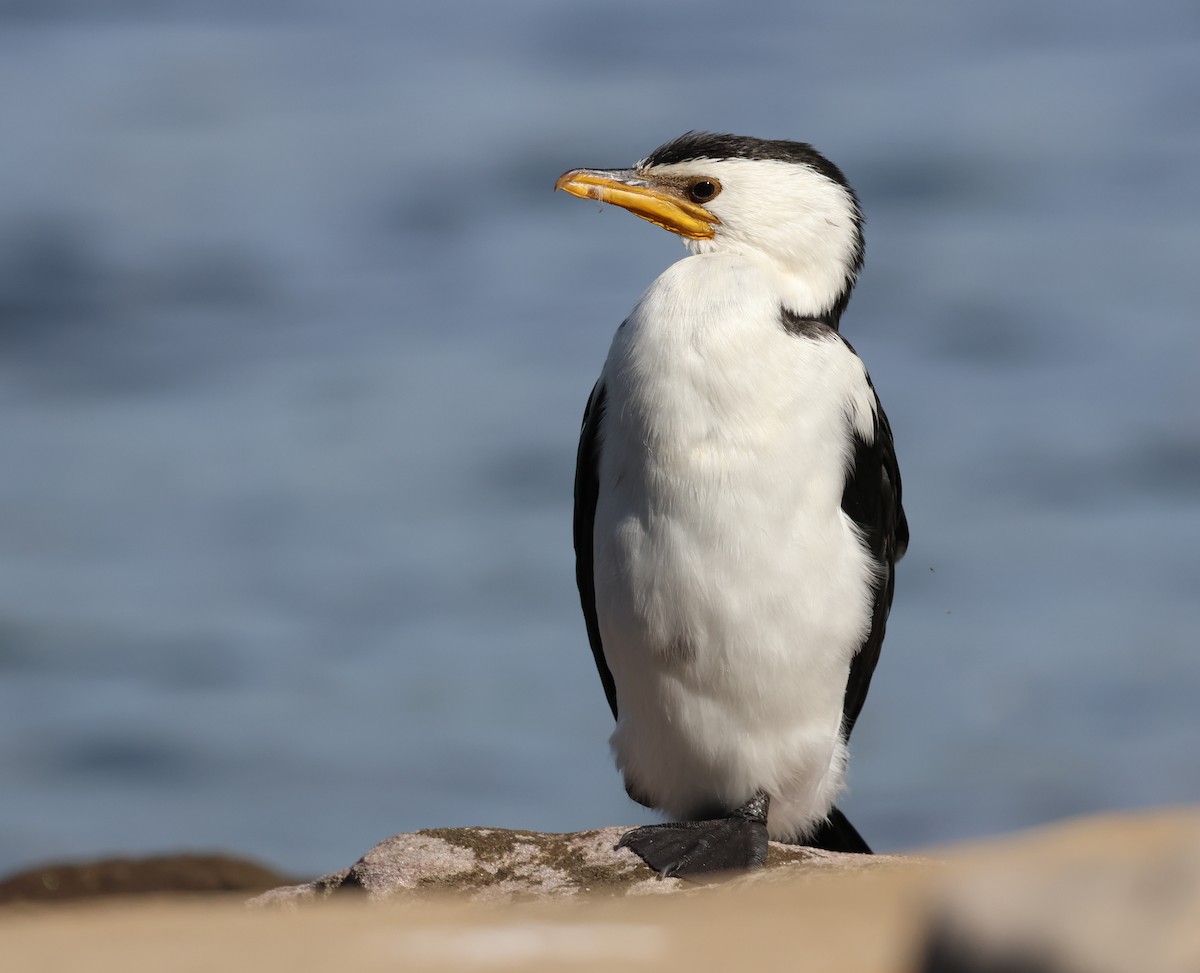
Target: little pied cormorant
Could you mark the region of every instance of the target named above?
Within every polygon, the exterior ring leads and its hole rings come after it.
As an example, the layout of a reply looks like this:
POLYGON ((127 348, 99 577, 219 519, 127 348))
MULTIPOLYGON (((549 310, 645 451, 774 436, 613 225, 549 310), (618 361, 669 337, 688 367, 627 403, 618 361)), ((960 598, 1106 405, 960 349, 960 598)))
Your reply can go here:
POLYGON ((861 267, 864 249, 859 201, 840 170, 805 143, 692 132, 665 144, 628 170, 569 170, 555 184, 570 194, 614 204, 682 237, 691 253, 656 279, 618 330, 585 412, 577 465, 574 530, 578 584, 593 656, 617 725, 610 741, 630 797, 680 822, 636 828, 621 840, 663 876, 762 865, 770 838, 841 851, 871 851, 834 804, 844 783, 849 738, 878 659, 893 594, 893 570, 909 541, 891 429, 862 361, 837 329, 861 267))

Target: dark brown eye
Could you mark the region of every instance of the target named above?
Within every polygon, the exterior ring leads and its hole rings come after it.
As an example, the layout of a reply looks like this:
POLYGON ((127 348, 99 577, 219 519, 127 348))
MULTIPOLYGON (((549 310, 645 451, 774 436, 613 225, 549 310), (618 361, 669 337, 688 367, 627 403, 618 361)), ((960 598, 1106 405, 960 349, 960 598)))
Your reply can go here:
POLYGON ((696 202, 705 202, 710 200, 718 194, 719 190, 719 186, 715 182, 708 180, 699 180, 692 183, 688 188, 688 194, 691 199, 696 202))

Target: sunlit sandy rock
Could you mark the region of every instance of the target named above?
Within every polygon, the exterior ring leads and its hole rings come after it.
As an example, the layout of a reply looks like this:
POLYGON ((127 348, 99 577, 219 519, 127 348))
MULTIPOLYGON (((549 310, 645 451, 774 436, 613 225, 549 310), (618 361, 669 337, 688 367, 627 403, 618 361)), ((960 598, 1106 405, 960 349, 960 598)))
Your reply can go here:
POLYGON ((289 877, 252 861, 227 855, 181 854, 131 858, 111 858, 79 863, 48 864, 26 869, 0 879, 0 904, 56 902, 114 897, 173 894, 253 893, 272 888, 289 877))
MULTIPOLYGON (((475 900, 568 897, 588 892, 618 896, 672 893, 696 887, 696 883, 672 879, 660 880, 630 851, 613 849, 626 828, 617 827, 563 834, 472 827, 428 830, 391 837, 373 848, 352 867, 305 884, 271 890, 251 901, 255 905, 283 904, 357 891, 376 899, 433 892, 456 892, 475 900)), ((805 871, 831 872, 892 867, 908 860, 891 857, 838 854, 772 842, 767 869, 734 877, 735 882, 761 883, 805 871)))
POLYGON ((925 973, 992 973, 1011 970, 1026 973, 1195 973, 1200 970, 1200 817, 1195 811, 1083 820, 1044 829, 1009 840, 954 870, 933 897, 921 970, 925 973))

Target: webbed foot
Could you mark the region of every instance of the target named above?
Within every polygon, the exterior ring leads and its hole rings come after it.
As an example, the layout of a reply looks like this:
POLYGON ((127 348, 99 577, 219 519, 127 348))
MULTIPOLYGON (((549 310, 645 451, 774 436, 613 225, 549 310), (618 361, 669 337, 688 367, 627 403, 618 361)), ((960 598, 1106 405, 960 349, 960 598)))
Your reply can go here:
POLYGON ((758 794, 727 817, 702 821, 649 825, 631 830, 622 837, 616 848, 629 848, 662 878, 673 876, 692 876, 716 872, 760 868, 766 863, 768 839, 766 823, 769 798, 764 794, 758 794))

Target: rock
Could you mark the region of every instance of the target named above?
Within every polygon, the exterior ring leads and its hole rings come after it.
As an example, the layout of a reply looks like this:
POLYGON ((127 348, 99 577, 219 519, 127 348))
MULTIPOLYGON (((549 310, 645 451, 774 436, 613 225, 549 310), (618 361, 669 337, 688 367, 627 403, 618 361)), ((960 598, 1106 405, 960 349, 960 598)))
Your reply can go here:
POLYGON ((1155 818, 1093 820, 1055 827, 1010 843, 1012 849, 1002 856, 987 854, 956 870, 933 899, 920 969, 924 973, 1077 973, 1194 973, 1200 969, 1200 816, 1163 814, 1155 818))
MULTIPOLYGON (((629 850, 613 850, 626 828, 617 827, 563 834, 475 827, 426 830, 392 837, 375 846, 353 866, 308 883, 275 889, 250 900, 253 906, 288 904, 351 892, 364 893, 372 899, 418 896, 433 892, 452 892, 476 901, 572 897, 586 892, 612 897, 665 894, 696 888, 696 883, 676 879, 660 880, 629 850)), ((835 853, 771 842, 767 868, 735 877, 734 882, 755 884, 811 872, 835 872, 892 867, 915 859, 835 853)))
POLYGON ((286 876, 254 862, 221 855, 173 854, 138 858, 114 858, 79 864, 52 864, 24 870, 0 880, 0 904, 88 899, 100 897, 174 893, 205 893, 256 892, 271 888, 289 880, 286 876))
POLYGON ((241 970, 286 969, 290 973, 517 970, 523 973, 590 973, 597 970, 685 969, 700 970, 781 969, 819 973, 1048 973, 1120 970, 1153 973, 1200 970, 1196 848, 1200 847, 1200 808, 1081 819, 967 846, 939 848, 924 860, 842 856, 772 845, 770 867, 703 888, 677 880, 655 881, 627 854, 610 850, 622 828, 560 836, 474 828, 425 832, 393 838, 353 867, 316 883, 268 894, 260 902, 320 901, 318 907, 245 909, 241 900, 164 896, 0 910, 0 969, 87 970, 91 973, 151 973, 178 968, 241 970), (562 882, 533 873, 534 863, 553 864, 566 856, 576 863, 560 864, 562 882), (529 892, 505 891, 524 874, 529 892))

